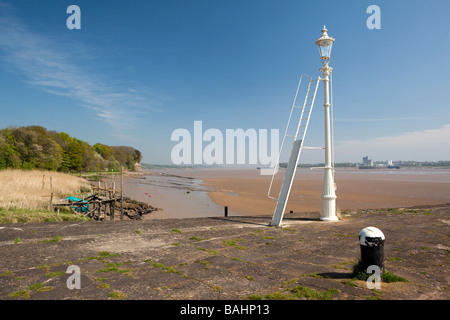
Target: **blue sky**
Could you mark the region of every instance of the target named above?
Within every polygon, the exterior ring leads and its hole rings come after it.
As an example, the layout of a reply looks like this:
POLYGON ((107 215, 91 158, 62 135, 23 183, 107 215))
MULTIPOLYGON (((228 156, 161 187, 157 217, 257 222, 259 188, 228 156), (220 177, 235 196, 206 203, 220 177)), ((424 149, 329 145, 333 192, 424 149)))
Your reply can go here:
MULTIPOLYGON (((0 0, 0 127, 41 125, 50 130, 62 131, 92 144, 129 145, 141 150, 147 163, 164 164, 171 163, 170 153, 176 142, 171 141, 171 133, 178 128, 185 128, 193 132, 193 121, 202 120, 204 129, 279 129, 283 134, 300 74, 305 73, 317 78, 321 64, 315 40, 320 37, 323 24, 327 26, 329 35, 335 38, 330 65, 333 69, 334 133, 336 162, 360 162, 365 155, 374 160, 450 160, 450 106, 448 101, 450 65, 446 59, 449 54, 450 2, 446 0, 420 1, 384 1, 376 0, 316 1, 220 0, 212 1, 194 0, 190 1, 60 0, 18 1, 0 0), (66 27, 67 7, 74 4, 81 8, 81 30, 70 30, 66 27), (381 30, 369 30, 365 23, 370 16, 365 10, 373 3, 381 8, 381 30)), ((323 89, 320 85, 305 144, 323 147, 323 89)), ((323 151, 304 151, 299 162, 323 162, 323 151)))

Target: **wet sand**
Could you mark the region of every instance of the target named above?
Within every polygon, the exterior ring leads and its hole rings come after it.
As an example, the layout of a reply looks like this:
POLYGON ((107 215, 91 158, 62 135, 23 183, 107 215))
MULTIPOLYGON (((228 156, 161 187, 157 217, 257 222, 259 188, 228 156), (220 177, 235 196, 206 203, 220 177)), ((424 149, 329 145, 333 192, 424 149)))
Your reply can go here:
POLYGON ((144 219, 153 218, 177 218, 206 217, 223 216, 224 209, 212 201, 208 195, 208 187, 201 184, 202 180, 189 177, 176 175, 169 170, 164 172, 149 172, 147 176, 142 173, 138 175, 124 176, 124 195, 138 201, 150 204, 155 207, 162 209, 151 213, 143 217, 144 219))
MULTIPOLYGON (((127 178, 124 188, 126 195, 164 209, 151 215, 152 218, 173 218, 215 216, 224 216, 224 206, 229 207, 229 215, 272 215, 277 202, 267 197, 271 176, 261 176, 258 169, 204 168, 206 169, 177 169, 163 170, 144 179, 127 178), (145 192, 151 195, 150 199, 145 192)), ((335 178, 338 210, 371 209, 441 204, 450 202, 450 169, 436 168, 415 168, 364 170, 345 168, 336 168, 335 178)), ((298 168, 285 212, 321 212, 321 194, 323 179, 323 171, 298 168)), ((285 172, 281 169, 274 179, 271 196, 277 198, 285 172)))

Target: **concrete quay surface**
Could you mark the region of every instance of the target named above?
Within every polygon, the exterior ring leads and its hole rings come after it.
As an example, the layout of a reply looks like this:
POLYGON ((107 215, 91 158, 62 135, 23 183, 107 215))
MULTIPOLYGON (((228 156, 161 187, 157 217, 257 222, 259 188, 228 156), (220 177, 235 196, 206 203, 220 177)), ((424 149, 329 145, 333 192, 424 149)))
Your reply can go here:
POLYGON ((305 299, 362 300, 370 299, 393 300, 446 300, 450 298, 448 265, 449 265, 450 203, 436 206, 374 210, 345 211, 339 222, 318 221, 318 213, 286 213, 281 227, 270 227, 271 216, 155 219, 137 221, 110 221, 8 224, 0 225, 0 300, 191 300, 305 299), (365 281, 351 279, 352 267, 360 257, 358 234, 366 226, 376 226, 385 234, 385 269, 408 280, 408 282, 381 283, 381 289, 369 289, 365 281), (67 273, 69 266, 79 267, 79 288, 69 289, 68 284, 76 285, 75 273, 67 273))

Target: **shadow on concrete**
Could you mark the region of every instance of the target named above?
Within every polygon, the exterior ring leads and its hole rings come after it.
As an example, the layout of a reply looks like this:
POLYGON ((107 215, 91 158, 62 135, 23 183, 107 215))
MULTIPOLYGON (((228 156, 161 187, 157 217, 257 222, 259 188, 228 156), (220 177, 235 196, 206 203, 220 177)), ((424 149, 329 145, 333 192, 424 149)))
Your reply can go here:
POLYGON ((351 272, 347 273, 333 272, 327 272, 323 273, 319 273, 317 274, 325 278, 334 279, 350 279, 352 278, 352 274, 351 272))
POLYGON ((319 218, 305 218, 307 217, 303 218, 302 217, 298 218, 283 218, 283 221, 320 221, 319 218))
POLYGON ((260 216, 261 217, 255 216, 230 216, 228 217, 211 217, 211 219, 217 220, 221 220, 229 222, 233 222, 241 224, 248 224, 264 226, 270 226, 271 218, 272 217, 268 217, 260 216))
MULTIPOLYGON (((246 216, 210 217, 212 219, 217 220, 221 220, 229 222, 241 223, 248 224, 266 226, 271 226, 272 215, 266 215, 262 216, 246 216)), ((283 216, 283 221, 319 221, 320 214, 316 212, 310 213, 285 213, 284 218, 283 216)))

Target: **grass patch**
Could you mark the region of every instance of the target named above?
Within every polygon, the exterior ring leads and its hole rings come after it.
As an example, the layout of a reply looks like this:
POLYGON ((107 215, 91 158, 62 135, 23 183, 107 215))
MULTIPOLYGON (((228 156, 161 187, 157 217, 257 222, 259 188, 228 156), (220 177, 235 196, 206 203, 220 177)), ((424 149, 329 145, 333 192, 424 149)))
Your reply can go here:
POLYGON ((294 295, 290 294, 286 294, 278 292, 274 292, 276 293, 273 293, 265 295, 259 295, 253 294, 251 295, 246 299, 251 300, 295 300, 296 298, 294 295))
POLYGON ((402 210, 397 208, 390 208, 386 210, 386 214, 404 214, 406 213, 402 210))
MULTIPOLYGON (((368 281, 367 280, 371 274, 368 274, 363 268, 360 260, 358 263, 353 266, 352 278, 364 281, 368 281)), ((391 272, 385 271, 382 275, 380 280, 386 283, 397 282, 409 282, 408 280, 395 274, 391 272)))
POLYGON ((270 294, 262 295, 258 295, 252 294, 246 299, 255 300, 295 300, 299 299, 318 300, 332 300, 335 295, 339 293, 339 289, 331 288, 324 291, 318 291, 314 289, 300 285, 295 287, 291 289, 288 289, 283 292, 275 292, 270 294))
POLYGON ((339 290, 334 288, 328 289, 324 291, 320 292, 308 287, 302 286, 301 285, 288 290, 292 293, 297 297, 299 298, 303 298, 317 300, 332 300, 334 295, 338 294, 339 290))
POLYGON ((359 262, 353 265, 352 273, 351 277, 354 279, 363 280, 361 281, 366 281, 370 275, 366 271, 362 266, 361 261, 357 261, 359 262))
POLYGON ((354 263, 354 260, 349 260, 351 261, 346 261, 341 263, 337 265, 333 265, 334 268, 338 269, 342 269, 347 270, 347 269, 343 267, 348 264, 354 263))
POLYGON ((211 290, 213 291, 222 292, 223 290, 224 289, 220 286, 211 286, 211 290))
POLYGON ((365 300, 382 300, 382 296, 380 296, 384 293, 383 292, 375 289, 371 291, 375 294, 374 295, 364 296, 365 300))
POLYGON ((97 282, 101 282, 106 281, 106 278, 95 278, 94 280, 97 282))
POLYGON ((62 211, 58 214, 52 211, 44 209, 34 209, 12 208, 4 209, 6 208, 0 208, 0 224, 19 223, 36 223, 49 222, 72 221, 91 221, 92 219, 87 217, 83 215, 76 215, 69 211, 62 211))
POLYGON ((296 283, 298 279, 296 278, 292 279, 291 279, 284 281, 283 280, 282 286, 285 286, 289 284, 296 283))
POLYGON ((125 274, 130 275, 129 273, 133 271, 132 270, 119 268, 122 264, 120 263, 110 263, 106 264, 105 268, 97 270, 96 273, 109 272, 114 272, 121 273, 125 274))
POLYGON ((26 287, 26 289, 31 290, 36 290, 44 286, 43 283, 35 283, 37 284, 33 284, 26 287))
POLYGON ((44 286, 42 287, 41 287, 35 291, 41 292, 44 292, 53 290, 55 288, 52 286, 44 286))
POLYGON ((383 275, 381 280, 387 283, 396 282, 409 282, 408 280, 400 276, 394 274, 390 272, 386 271, 383 275))
POLYGON ((202 265, 209 266, 207 265, 212 264, 212 262, 208 261, 195 261, 198 263, 202 265))
POLYGON ((192 237, 191 237, 188 239, 194 241, 198 241, 209 240, 206 238, 201 238, 194 236, 192 237))
POLYGON ((218 251, 216 250, 208 249, 200 247, 196 248, 201 251, 203 251, 207 252, 211 255, 217 255, 218 253, 218 251))
POLYGON ((114 292, 108 294, 108 296, 110 299, 117 300, 121 300, 126 299, 127 295, 123 293, 118 291, 114 291, 114 292))
POLYGON ((66 273, 62 271, 57 271, 59 272, 49 272, 45 274, 45 276, 50 277, 57 277, 62 275, 66 273))
POLYGON ((111 253, 107 251, 101 251, 98 253, 98 257, 103 258, 118 256, 121 256, 121 254, 113 253, 111 253))
POLYGON ((46 243, 49 243, 58 242, 62 240, 62 237, 60 236, 55 236, 50 239, 44 240, 40 242, 46 243))
POLYGON ((356 287, 357 285, 355 284, 353 279, 350 279, 346 281, 342 281, 343 284, 348 287, 356 287))
POLYGON ((387 260, 390 261, 404 261, 404 259, 397 257, 391 257, 387 260))
POLYGON ((177 233, 182 233, 182 231, 180 229, 176 228, 175 228, 171 230, 172 232, 177 233))
POLYGON ((223 243, 224 245, 233 247, 240 250, 245 250, 248 248, 245 246, 241 246, 236 242, 245 241, 245 239, 237 239, 235 240, 224 240, 223 243))
POLYGON ((182 273, 178 271, 173 267, 171 266, 167 266, 161 263, 154 262, 153 264, 152 262, 152 266, 158 268, 163 269, 165 273, 175 273, 181 275, 182 275, 182 273))
POLYGON ((30 292, 28 290, 24 289, 21 290, 9 293, 8 296, 9 297, 14 297, 25 298, 29 298, 30 296, 30 292))

